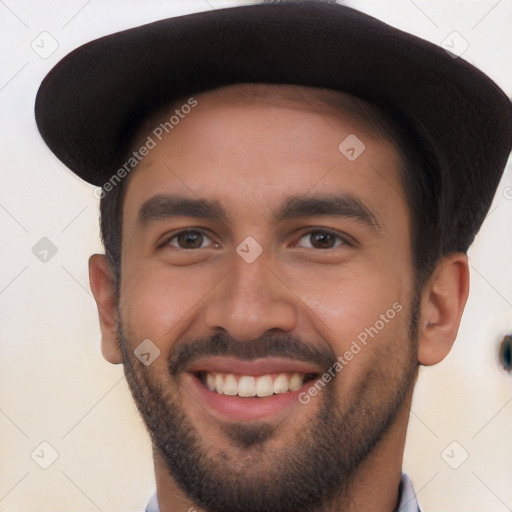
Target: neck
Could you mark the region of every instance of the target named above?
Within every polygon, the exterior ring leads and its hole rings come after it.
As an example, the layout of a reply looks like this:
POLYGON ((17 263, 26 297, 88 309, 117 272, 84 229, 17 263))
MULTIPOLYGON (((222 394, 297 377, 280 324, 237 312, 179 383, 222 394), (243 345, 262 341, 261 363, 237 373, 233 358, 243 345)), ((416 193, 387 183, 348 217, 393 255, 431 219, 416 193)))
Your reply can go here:
MULTIPOLYGON (((399 491, 402 469, 403 455, 407 427, 412 397, 412 392, 405 402, 395 421, 380 441, 358 468, 352 476, 348 491, 335 502, 315 512, 354 512, 362 510, 371 510, 375 512, 393 512, 398 508, 399 491)), ((158 451, 153 449, 158 500, 161 512, 209 512, 200 508, 188 498, 170 474, 158 451)))

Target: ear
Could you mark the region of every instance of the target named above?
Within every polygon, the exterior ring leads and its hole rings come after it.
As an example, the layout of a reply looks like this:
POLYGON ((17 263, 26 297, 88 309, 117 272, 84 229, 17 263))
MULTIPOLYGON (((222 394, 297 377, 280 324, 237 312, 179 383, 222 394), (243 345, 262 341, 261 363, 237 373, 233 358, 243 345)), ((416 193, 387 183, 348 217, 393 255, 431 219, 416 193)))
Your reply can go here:
POLYGON ((418 355, 418 362, 423 365, 431 365, 436 364, 444 359, 451 349, 457 335, 462 315, 469 293, 469 269, 467 255, 463 253, 451 253, 441 259, 423 289, 421 298, 418 355))
POLYGON ((122 355, 118 345, 117 334, 117 299, 115 291, 114 273, 110 263, 105 255, 95 254, 89 258, 89 275, 90 285, 98 310, 102 340, 102 353, 105 359, 114 364, 120 364, 122 361, 122 355))

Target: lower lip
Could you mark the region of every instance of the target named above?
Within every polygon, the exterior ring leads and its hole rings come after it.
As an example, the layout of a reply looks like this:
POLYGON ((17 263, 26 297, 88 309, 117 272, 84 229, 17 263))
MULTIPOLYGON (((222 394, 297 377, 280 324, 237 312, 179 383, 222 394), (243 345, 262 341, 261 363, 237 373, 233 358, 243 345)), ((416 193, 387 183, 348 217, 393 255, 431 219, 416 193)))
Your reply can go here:
POLYGON ((304 406, 299 400, 299 395, 306 389, 313 384, 314 381, 310 381, 297 391, 278 394, 266 397, 242 397, 218 394, 204 387, 197 377, 189 373, 183 374, 184 384, 195 399, 211 413, 215 416, 225 420, 238 421, 253 421, 272 417, 285 413, 289 414, 291 409, 298 406, 304 406))

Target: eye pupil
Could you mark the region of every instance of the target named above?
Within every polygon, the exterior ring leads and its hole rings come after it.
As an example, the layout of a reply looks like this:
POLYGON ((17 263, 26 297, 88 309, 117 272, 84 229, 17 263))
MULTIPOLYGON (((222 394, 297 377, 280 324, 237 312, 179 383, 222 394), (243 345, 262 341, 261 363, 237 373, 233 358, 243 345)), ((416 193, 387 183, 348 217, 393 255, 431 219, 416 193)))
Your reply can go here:
POLYGON ((203 235, 198 232, 185 232, 178 235, 178 241, 179 245, 183 248, 197 248, 201 247, 203 239, 203 235))
POLYGON ((312 245, 317 248, 331 248, 335 240, 335 236, 331 234, 323 232, 311 232, 312 245))

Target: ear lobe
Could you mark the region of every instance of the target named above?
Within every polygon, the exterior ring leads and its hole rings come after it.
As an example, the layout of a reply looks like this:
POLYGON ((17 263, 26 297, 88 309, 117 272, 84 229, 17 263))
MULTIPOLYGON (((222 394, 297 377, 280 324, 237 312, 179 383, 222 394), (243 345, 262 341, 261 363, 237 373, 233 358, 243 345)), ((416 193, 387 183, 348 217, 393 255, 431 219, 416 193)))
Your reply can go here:
POLYGON ((452 347, 457 335, 462 315, 469 293, 469 267, 466 253, 451 253, 441 259, 436 268, 424 287, 421 298, 419 331, 418 362, 423 365, 433 365, 443 360, 448 354, 452 347))
POLYGON ((105 255, 95 254, 89 258, 89 274, 90 286, 97 305, 102 337, 102 353, 105 359, 114 364, 120 364, 122 361, 122 355, 118 345, 117 334, 117 300, 113 270, 110 263, 105 255))

